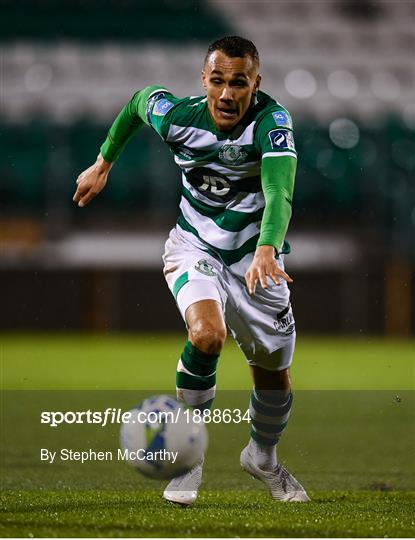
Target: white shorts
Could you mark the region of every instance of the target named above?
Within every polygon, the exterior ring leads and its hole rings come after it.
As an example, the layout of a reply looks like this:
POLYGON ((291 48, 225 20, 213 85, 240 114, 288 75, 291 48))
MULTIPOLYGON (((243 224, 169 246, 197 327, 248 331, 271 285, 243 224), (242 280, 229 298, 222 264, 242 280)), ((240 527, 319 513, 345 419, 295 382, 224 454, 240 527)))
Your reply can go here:
MULTIPOLYGON (((225 321, 232 336, 244 354, 248 364, 262 367, 269 370, 283 370, 291 365, 295 344, 295 323, 290 302, 290 292, 285 280, 281 279, 281 285, 277 286, 268 277, 266 290, 258 283, 253 297, 248 294, 244 276, 253 258, 253 254, 246 255, 240 264, 233 265, 232 270, 215 257, 195 245, 199 241, 188 233, 177 227, 172 230, 166 243, 163 257, 164 267, 163 271, 168 285, 175 298, 184 321, 187 308, 193 303, 208 299, 216 300, 222 307, 225 321)), ((284 270, 283 255, 276 259, 280 268, 284 270)))

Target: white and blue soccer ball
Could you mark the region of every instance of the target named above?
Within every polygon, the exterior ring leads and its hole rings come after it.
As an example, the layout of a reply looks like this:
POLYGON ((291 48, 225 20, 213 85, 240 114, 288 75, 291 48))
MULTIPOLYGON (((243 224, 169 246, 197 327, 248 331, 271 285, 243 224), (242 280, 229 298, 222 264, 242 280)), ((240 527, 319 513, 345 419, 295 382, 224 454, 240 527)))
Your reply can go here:
POLYGON ((206 427, 199 417, 194 417, 190 409, 184 404, 167 395, 157 395, 146 399, 135 408, 130 411, 131 415, 128 421, 122 424, 120 435, 121 456, 135 469, 146 476, 161 479, 170 479, 188 471, 202 459, 207 448, 208 442, 208 435, 206 427))

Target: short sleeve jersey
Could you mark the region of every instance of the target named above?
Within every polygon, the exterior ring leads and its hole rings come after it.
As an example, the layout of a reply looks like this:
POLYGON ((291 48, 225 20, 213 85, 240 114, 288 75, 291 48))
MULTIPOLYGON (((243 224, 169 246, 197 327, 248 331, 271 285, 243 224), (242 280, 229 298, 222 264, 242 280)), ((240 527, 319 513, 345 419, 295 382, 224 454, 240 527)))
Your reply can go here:
MULTIPOLYGON (((221 132, 215 128, 208 110, 206 97, 202 96, 179 99, 166 90, 159 87, 151 93, 147 101, 147 121, 169 146, 174 155, 175 162, 182 169, 182 192, 178 225, 186 235, 200 247, 216 255, 228 266, 235 264, 254 251, 260 234, 261 220, 265 205, 261 184, 261 160, 268 156, 297 156, 294 143, 291 118, 287 110, 265 93, 258 91, 255 102, 232 132, 221 132)), ((285 242, 278 252, 285 252, 285 242)))

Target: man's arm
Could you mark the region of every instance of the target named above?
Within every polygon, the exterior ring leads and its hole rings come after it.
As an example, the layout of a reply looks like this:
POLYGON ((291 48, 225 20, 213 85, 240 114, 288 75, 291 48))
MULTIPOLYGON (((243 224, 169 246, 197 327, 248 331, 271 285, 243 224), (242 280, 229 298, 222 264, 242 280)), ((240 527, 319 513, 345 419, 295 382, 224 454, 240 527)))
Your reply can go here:
POLYGON ((91 166, 80 174, 76 180, 77 188, 72 201, 77 202, 79 207, 83 207, 91 201, 96 195, 100 193, 107 183, 108 176, 113 164, 105 161, 100 152, 97 157, 96 162, 91 166))
POLYGON ((262 220, 260 236, 257 246, 269 245, 274 247, 278 251, 282 246, 288 227, 292 211, 292 202, 296 169, 296 159, 288 156, 275 157, 263 157, 261 171, 261 181, 265 199, 265 208, 262 220))
POLYGON ((260 237, 257 246, 254 258, 245 276, 246 283, 250 294, 254 293, 258 279, 263 288, 267 287, 267 275, 279 286, 281 277, 288 282, 292 282, 291 278, 279 268, 275 258, 282 246, 291 215, 291 203, 293 194, 297 155, 294 144, 292 119, 288 111, 277 104, 276 108, 266 112, 258 123, 255 135, 256 148, 262 157, 261 172, 261 180, 265 201, 265 207, 261 225, 260 237))
POLYGON ((130 139, 136 134, 139 129, 145 125, 149 125, 146 112, 148 99, 153 93, 164 90, 159 86, 153 85, 144 88, 143 90, 136 92, 130 101, 121 111, 110 128, 106 139, 101 148, 101 153, 106 162, 112 162, 116 161, 130 139))
POLYGON ((78 203, 78 206, 82 207, 89 203, 105 186, 107 182, 109 173, 114 163, 121 153, 128 142, 143 125, 148 124, 146 113, 147 101, 150 95, 162 87, 153 85, 147 87, 136 93, 119 114, 112 125, 105 141, 101 147, 100 152, 95 163, 79 175, 77 179, 77 189, 73 198, 74 202, 78 203))
POLYGON ((291 215, 291 208, 296 168, 296 158, 289 156, 272 156, 262 158, 261 181, 265 199, 265 207, 261 225, 260 236, 253 261, 245 276, 249 293, 253 295, 258 279, 263 288, 267 288, 266 279, 267 274, 279 286, 281 277, 287 281, 292 282, 291 278, 282 270, 277 265, 275 257, 283 243, 288 227, 291 215))

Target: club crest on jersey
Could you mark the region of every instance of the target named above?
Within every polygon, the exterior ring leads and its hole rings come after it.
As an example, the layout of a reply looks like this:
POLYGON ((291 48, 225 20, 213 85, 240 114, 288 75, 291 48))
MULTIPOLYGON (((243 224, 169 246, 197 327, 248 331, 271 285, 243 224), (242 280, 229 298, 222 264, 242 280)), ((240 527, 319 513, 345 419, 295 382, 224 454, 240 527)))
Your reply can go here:
POLYGON ((272 113, 273 118, 277 126, 292 128, 291 120, 287 112, 281 111, 277 111, 272 113))
POLYGON ((272 149, 280 150, 287 149, 291 150, 295 150, 293 135, 291 131, 284 129, 277 129, 269 132, 268 136, 269 136, 271 144, 272 149))
POLYGON ((153 110, 153 114, 157 116, 163 116, 175 105, 165 98, 162 99, 157 101, 154 106, 153 110))
POLYGON ((217 276, 217 274, 214 270, 213 267, 207 260, 203 259, 198 261, 195 266, 195 269, 206 276, 213 277, 217 276))
POLYGON ((236 165, 240 164, 246 160, 247 154, 245 150, 241 146, 232 144, 226 144, 221 147, 219 153, 219 157, 224 163, 232 165, 236 165))

